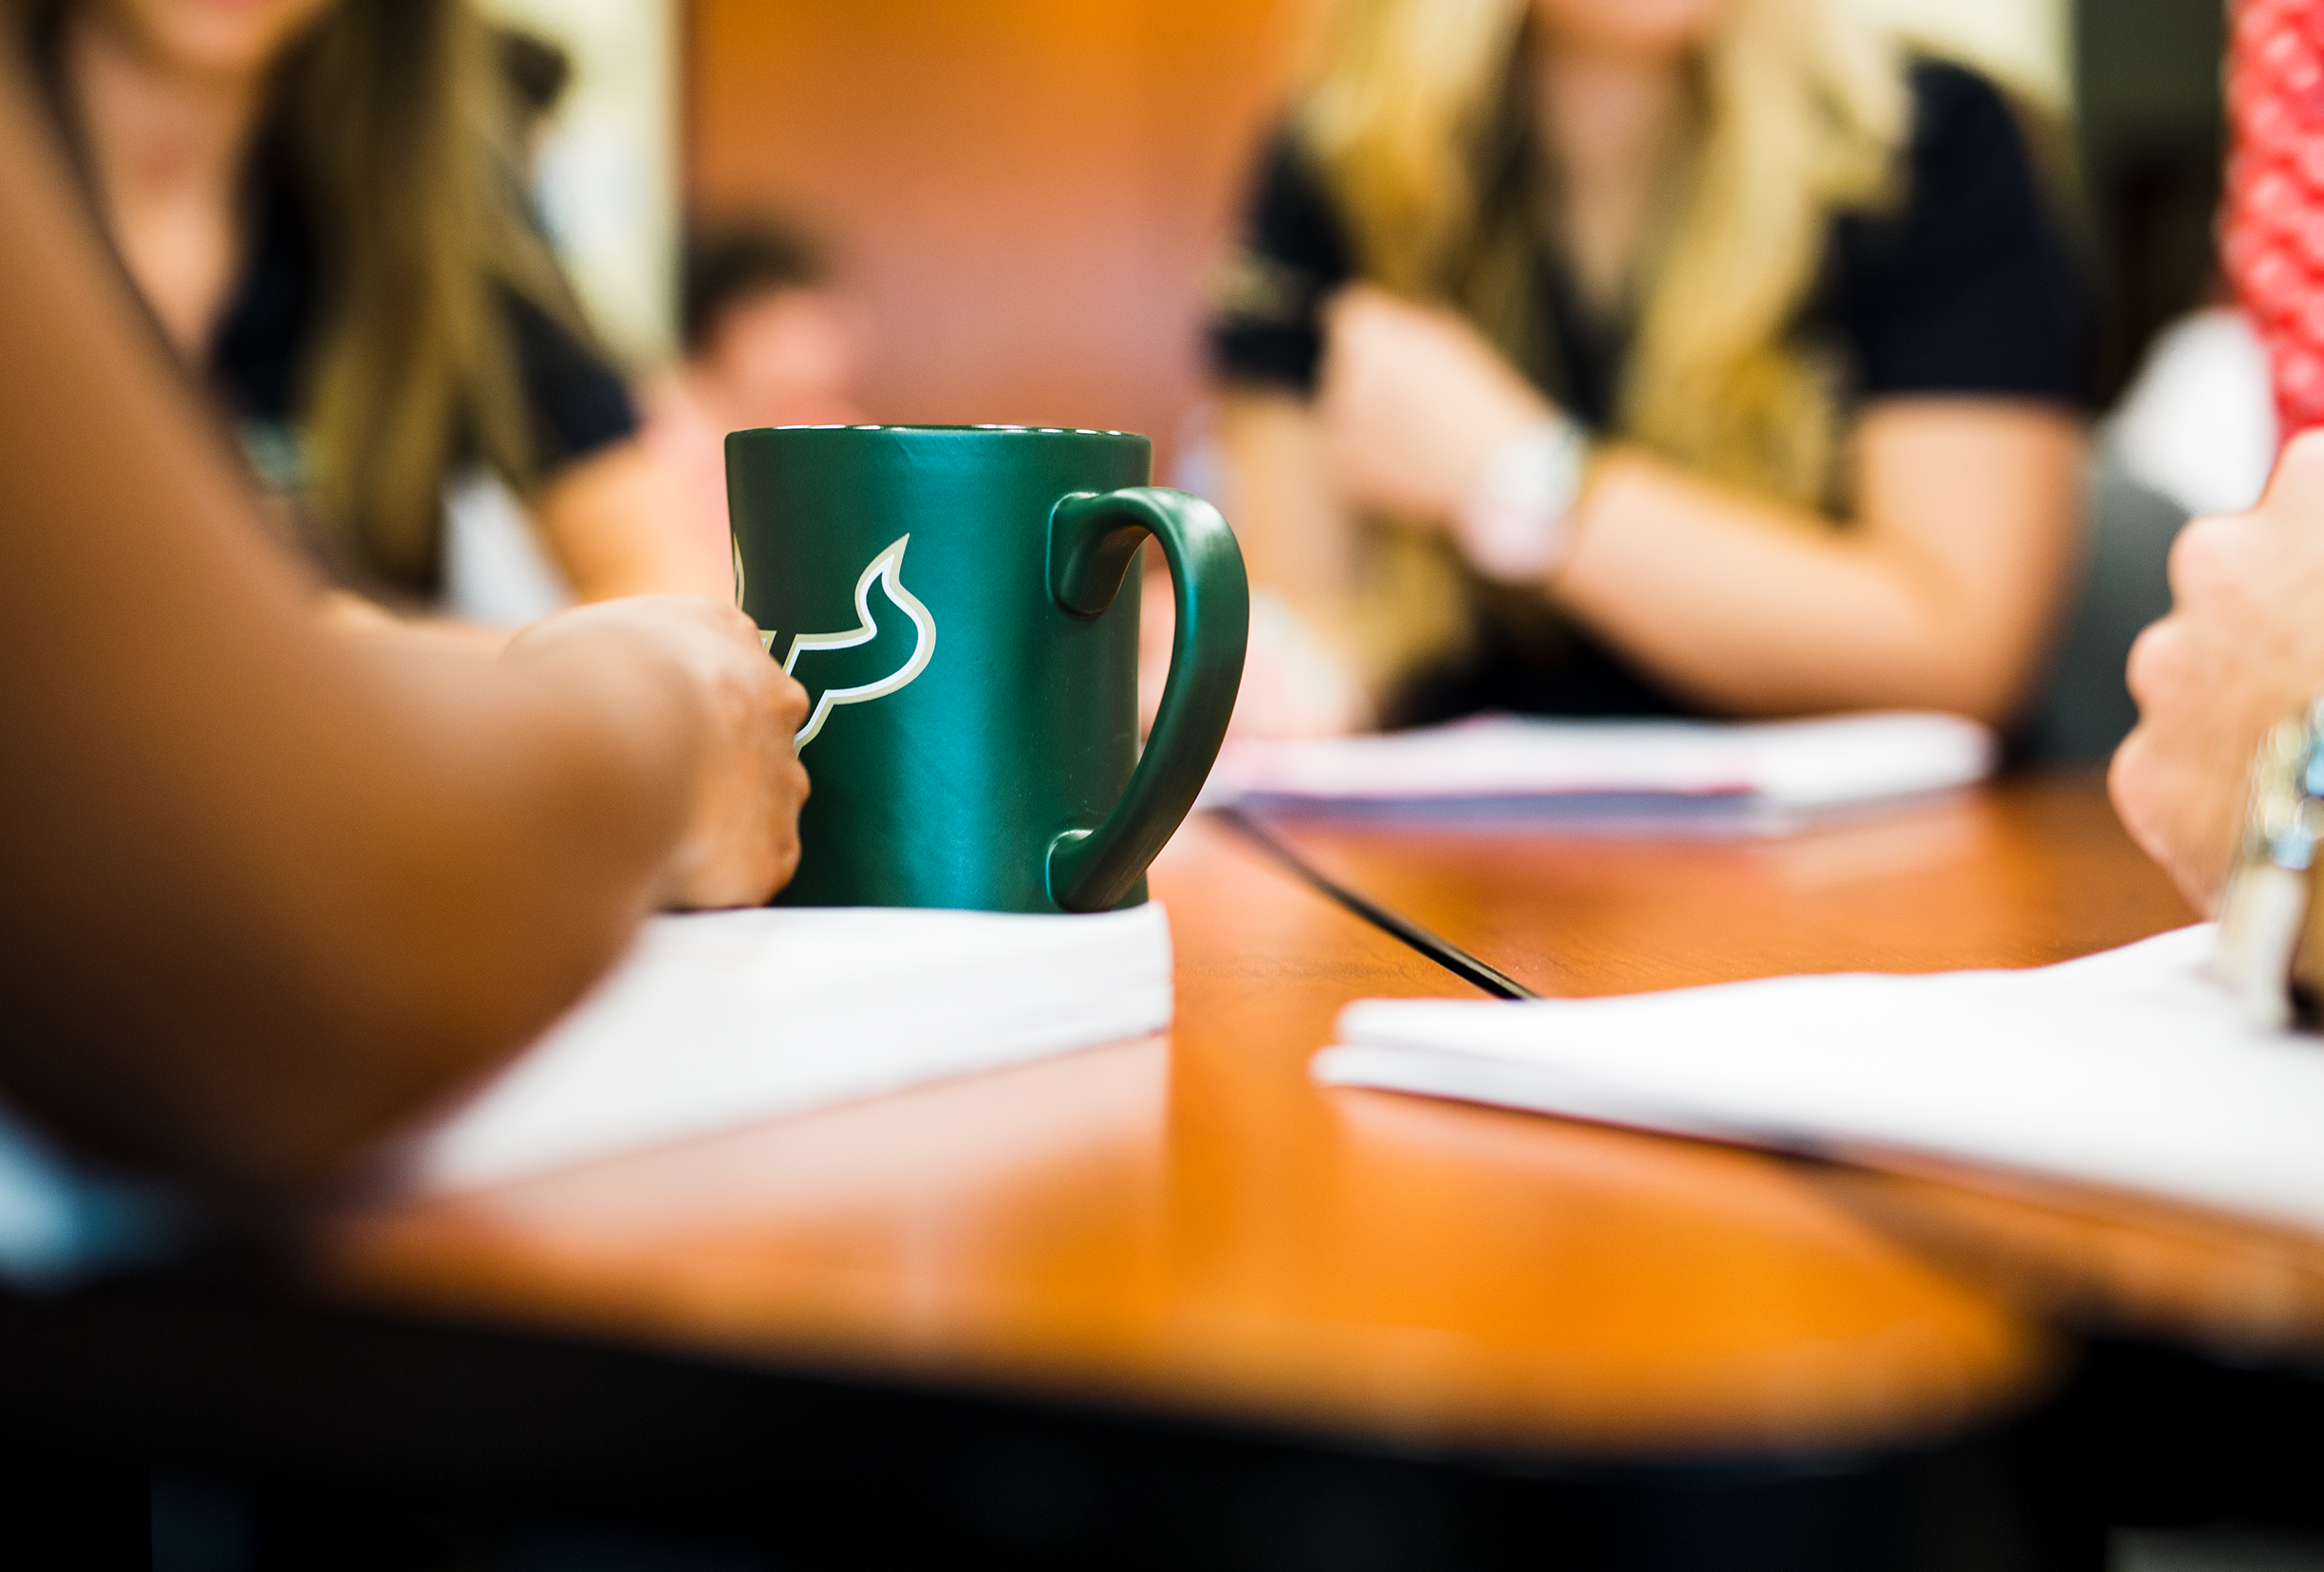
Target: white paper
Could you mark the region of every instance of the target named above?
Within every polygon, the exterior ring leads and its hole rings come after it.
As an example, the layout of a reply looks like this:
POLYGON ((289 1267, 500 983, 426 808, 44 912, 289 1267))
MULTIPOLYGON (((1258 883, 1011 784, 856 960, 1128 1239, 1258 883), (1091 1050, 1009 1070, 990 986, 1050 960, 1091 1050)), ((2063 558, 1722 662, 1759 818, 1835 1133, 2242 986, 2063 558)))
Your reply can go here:
POLYGON ((2231 995, 2201 975, 2216 941, 2205 925, 2053 967, 1914 977, 1860 974, 1785 978, 1616 999, 1516 1002, 1362 1001, 1340 1014, 1337 1040, 1313 1062, 1319 1081, 1424 1094, 1751 1144, 1877 1159, 1884 1152, 1927 1154, 2130 1189, 2324 1229, 2324 1043, 2251 1025, 2231 995))
POLYGON ((1989 730, 1955 716, 1899 712, 1752 724, 1681 721, 1568 721, 1487 717, 1415 731, 1314 741, 1230 743, 1213 773, 1205 801, 1294 812, 1471 817, 1504 814, 1627 818, 1721 816, 1745 831, 1779 832, 1821 813, 1963 786, 1990 774, 1997 754, 1989 730))
POLYGON ((410 1172, 422 1188, 480 1187, 622 1151, 1160 1030, 1172 1019, 1171 960, 1166 916, 1157 903, 1088 916, 1038 916, 887 908, 780 908, 658 918, 647 924, 630 956, 543 1039, 417 1141, 410 1153, 410 1172))

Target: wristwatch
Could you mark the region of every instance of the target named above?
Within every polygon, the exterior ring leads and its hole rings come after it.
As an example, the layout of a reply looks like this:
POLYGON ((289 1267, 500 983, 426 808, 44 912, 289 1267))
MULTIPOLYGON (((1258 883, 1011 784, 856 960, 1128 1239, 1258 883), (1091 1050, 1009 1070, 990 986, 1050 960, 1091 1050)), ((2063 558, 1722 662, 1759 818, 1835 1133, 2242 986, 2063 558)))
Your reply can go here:
POLYGON ((1492 454, 1452 519, 1452 533, 1469 563, 1487 577, 1510 582, 1541 582, 1562 563, 1570 543, 1570 516, 1583 490, 1589 453, 1587 434, 1573 421, 1553 413, 1506 443, 1492 454))
POLYGON ((2221 907, 2221 930, 2212 974, 2240 996, 2253 1021, 2272 1028, 2316 1024, 2324 974, 2324 924, 2316 923, 2313 883, 2319 843, 2324 841, 2324 689, 2319 689, 2304 715, 2277 723, 2260 742, 2250 766, 2240 844, 2221 907))

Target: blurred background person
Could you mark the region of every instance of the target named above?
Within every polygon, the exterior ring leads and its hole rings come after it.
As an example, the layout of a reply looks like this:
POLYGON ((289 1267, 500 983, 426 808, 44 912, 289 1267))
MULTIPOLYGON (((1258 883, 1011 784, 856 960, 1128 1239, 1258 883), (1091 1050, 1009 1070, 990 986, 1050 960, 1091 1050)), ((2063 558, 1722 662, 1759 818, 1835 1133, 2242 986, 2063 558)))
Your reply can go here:
POLYGON ((480 467, 524 499, 544 554, 572 596, 584 600, 662 590, 728 594, 729 564, 687 527, 684 499, 644 450, 625 385, 596 347, 529 212, 494 36, 464 0, 7 0, 16 36, 114 252, 162 336, 216 398, 304 536, 346 585, 414 608, 442 604, 446 586, 445 492, 480 467))
POLYGON ((1583 715, 1783 714, 1895 704, 2012 721, 2039 672, 2072 557, 2085 443, 2089 307, 2015 106, 1971 70, 1900 51, 1848 9, 1813 0, 1350 0, 1286 128, 1265 152, 1244 242, 1224 276, 1212 335, 1233 516, 1258 581, 1280 594, 1277 639, 1328 723, 1415 723, 1485 708, 1583 715))
POLYGON ((860 402, 870 334, 867 311, 835 281, 824 248, 802 228, 768 213, 736 214, 703 223, 687 238, 682 272, 680 313, 683 356, 641 389, 647 444, 692 502, 692 515, 722 552, 727 537, 722 439, 730 431, 790 424, 861 423, 869 420, 860 402))
POLYGON ((736 426, 860 422, 867 330, 863 313, 835 279, 824 247, 800 227, 767 214, 714 219, 690 235, 683 268, 681 323, 685 358, 681 371, 688 394, 736 426))

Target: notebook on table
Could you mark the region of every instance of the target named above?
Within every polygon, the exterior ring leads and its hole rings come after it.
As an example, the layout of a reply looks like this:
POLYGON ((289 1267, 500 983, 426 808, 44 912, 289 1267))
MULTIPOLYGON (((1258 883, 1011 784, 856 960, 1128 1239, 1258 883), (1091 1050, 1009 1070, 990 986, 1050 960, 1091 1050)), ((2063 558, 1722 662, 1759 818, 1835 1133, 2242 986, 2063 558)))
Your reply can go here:
POLYGON ((1295 816, 1606 833, 1784 833, 1828 818, 1965 786, 1990 775, 1998 754, 1995 737, 1982 725, 1942 714, 1897 712, 1766 723, 1552 720, 1496 716, 1392 734, 1319 740, 1232 742, 1222 755, 1204 795, 1205 804, 1295 816))
POLYGON ((450 1190, 483 1186, 808 1110, 1149 1034, 1172 1019, 1171 951, 1164 908, 1154 902, 1122 911, 1078 917, 887 908, 781 908, 659 917, 647 924, 628 957, 540 1041, 404 1147, 402 1171, 419 1189, 450 1190))
POLYGON ((1339 1016, 1335 1041, 1312 1064, 1318 1081, 1478 1102, 1684 1135, 1906 1168, 1929 1157, 2149 1195, 2324 1231, 2324 1042, 2253 1025, 2235 996, 2203 975, 2217 932, 2207 924, 2062 964, 2028 970, 1781 978, 1620 998, 1480 1004, 1464 1001, 1359 1001, 1339 1016))

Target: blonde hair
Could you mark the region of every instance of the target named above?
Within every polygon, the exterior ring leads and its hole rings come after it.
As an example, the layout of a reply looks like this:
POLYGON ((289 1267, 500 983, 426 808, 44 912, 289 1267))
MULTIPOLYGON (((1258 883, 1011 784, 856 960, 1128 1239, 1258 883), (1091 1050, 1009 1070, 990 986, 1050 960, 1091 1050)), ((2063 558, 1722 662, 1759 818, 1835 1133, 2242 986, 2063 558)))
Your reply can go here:
MULTIPOLYGON (((1790 504, 1828 511, 1837 491, 1842 417, 1839 368, 1790 332, 1819 274, 1830 215, 1891 198, 1910 113, 1902 58, 1895 46, 1828 0, 1734 0, 1696 62, 1695 132, 1637 283, 1639 320, 1616 410, 1617 434, 1706 476, 1790 504)), ((1529 0, 1344 0, 1332 18, 1296 124, 1348 226, 1363 272, 1389 290, 1458 305, 1522 366, 1543 352, 1527 265, 1540 234, 1526 54, 1529 0)))
MULTIPOLYGON (((298 386, 308 501, 343 566, 385 586, 424 592, 440 577, 441 496, 446 476, 462 461, 482 461, 523 492, 535 476, 531 421, 501 292, 521 296, 578 335, 581 320, 551 254, 523 214, 506 142, 507 118, 489 31, 469 0, 338 0, 275 64, 264 133, 310 207, 325 272, 324 316, 298 386)), ((74 0, 0 0, 28 51, 50 40, 74 0)))

